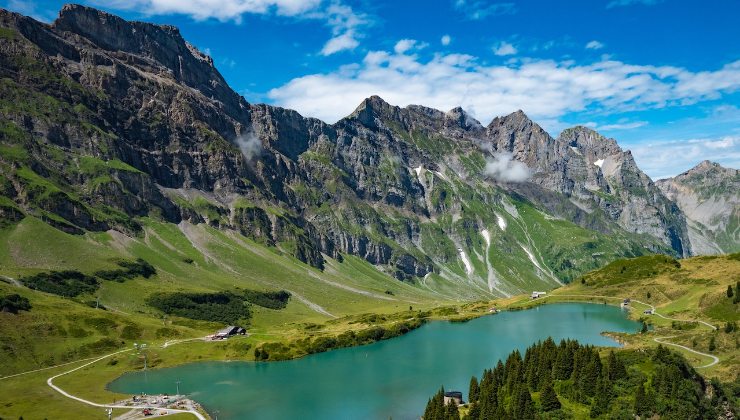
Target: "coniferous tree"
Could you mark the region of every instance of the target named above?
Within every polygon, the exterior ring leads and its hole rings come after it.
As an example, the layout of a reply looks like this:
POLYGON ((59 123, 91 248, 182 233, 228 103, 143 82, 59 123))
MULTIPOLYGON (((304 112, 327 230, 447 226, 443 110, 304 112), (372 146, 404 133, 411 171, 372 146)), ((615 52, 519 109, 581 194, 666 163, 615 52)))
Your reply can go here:
POLYGON ((560 344, 554 366, 554 379, 563 380, 570 378, 573 370, 573 349, 571 344, 563 340, 560 344))
POLYGON ((534 418, 536 411, 531 395, 526 384, 520 384, 514 396, 511 415, 512 419, 517 420, 519 419, 524 420, 529 420, 534 418))
POLYGON ((728 298, 732 298, 734 296, 733 289, 732 285, 728 285, 727 292, 726 291, 727 295, 728 298))
POLYGON ((544 385, 543 390, 541 396, 541 404, 543 412, 547 412, 560 409, 561 408, 561 404, 551 382, 544 385))
POLYGON ((612 386, 607 375, 602 374, 599 379, 593 403, 591 407, 590 416, 593 418, 608 412, 610 403, 612 398, 612 386))
POLYGON ((452 398, 444 408, 444 420, 460 420, 459 412, 455 400, 452 398))
POLYGON ((579 388, 586 396, 591 397, 595 395, 598 379, 601 373, 601 362, 597 352, 595 351, 589 353, 590 359, 585 366, 579 379, 579 388))
POLYGON ((645 388, 643 383, 640 382, 635 393, 635 398, 634 407, 635 413, 641 416, 645 415, 645 416, 649 415, 652 411, 652 407, 653 403, 651 396, 645 388))
POLYGON ((622 379, 627 378, 627 374, 625 366, 621 359, 617 357, 613 350, 609 353, 607 365, 608 377, 611 382, 622 379))
POLYGON ((646 322, 644 320, 642 323, 641 331, 639 332, 644 333, 648 332, 648 326, 646 322))
POLYGON ((472 403, 478 400, 480 391, 478 382, 476 377, 472 375, 470 382, 468 399, 470 403, 472 403))
POLYGON ((424 420, 446 420, 445 415, 446 413, 444 403, 444 389, 440 389, 429 401, 427 405, 423 416, 424 420))

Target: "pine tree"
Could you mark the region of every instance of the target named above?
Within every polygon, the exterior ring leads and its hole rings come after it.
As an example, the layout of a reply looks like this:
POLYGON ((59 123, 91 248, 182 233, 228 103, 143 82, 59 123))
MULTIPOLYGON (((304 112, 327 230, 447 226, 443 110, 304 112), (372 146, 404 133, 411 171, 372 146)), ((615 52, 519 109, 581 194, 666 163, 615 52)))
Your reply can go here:
POLYGON ((470 403, 477 401, 479 397, 480 391, 478 382, 476 377, 472 375, 470 382, 468 399, 470 403))
POLYGON ((444 403, 444 389, 440 389, 429 401, 427 405, 423 416, 424 420, 445 420, 446 414, 444 403))
POLYGON ((444 409, 444 420, 460 420, 460 417, 457 405, 454 399, 451 399, 444 409))
POLYGON ((593 418, 608 412, 610 403, 612 398, 612 387, 606 374, 601 376, 598 383, 595 397, 591 408, 590 415, 593 418))
POLYGON ((641 333, 645 333, 648 332, 648 326, 646 322, 644 321, 642 322, 641 333))
POLYGON ((608 365, 608 377, 610 381, 614 381, 626 378, 627 374, 625 366, 621 359, 617 357, 613 350, 609 352, 607 367, 608 365))
POLYGON ((635 398, 634 407, 635 413, 641 416, 650 414, 652 410, 652 402, 650 397, 647 393, 642 382, 640 382, 638 386, 635 394, 635 398))
POLYGON ((716 337, 712 336, 709 343, 708 348, 709 351, 714 351, 716 348, 715 338, 716 337))
POLYGON ((734 296, 733 289, 732 285, 728 285, 727 292, 726 291, 727 295, 728 298, 732 298, 734 296))
POLYGON ((556 410, 561 408, 561 404, 551 382, 545 384, 541 396, 541 402, 542 410, 546 412, 556 410))
POLYGON ((518 390, 515 394, 515 398, 511 414, 513 419, 529 420, 534 418, 536 412, 533 400, 526 384, 520 384, 517 388, 518 390))

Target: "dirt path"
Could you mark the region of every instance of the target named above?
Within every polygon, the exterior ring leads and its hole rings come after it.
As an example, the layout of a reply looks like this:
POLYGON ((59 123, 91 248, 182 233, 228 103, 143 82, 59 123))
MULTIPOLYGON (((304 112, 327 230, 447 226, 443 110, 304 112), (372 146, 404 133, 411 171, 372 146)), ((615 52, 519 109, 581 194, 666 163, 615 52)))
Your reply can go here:
MULTIPOLYGON (((718 357, 711 354, 700 352, 679 344, 663 341, 677 336, 671 336, 669 337, 657 337, 653 339, 655 342, 680 348, 695 354, 706 357, 711 358, 712 362, 708 364, 696 367, 697 369, 710 367, 716 365, 720 360, 718 357)), ((696 322, 704 325, 713 330, 718 329, 707 322, 700 320, 691 320, 671 318, 658 313, 654 305, 640 301, 635 299, 631 299, 632 301, 646 306, 650 308, 652 312, 652 314, 667 320, 681 322, 696 322)), ((562 296, 565 297, 576 297, 593 298, 614 299, 623 300, 623 298, 610 296, 592 295, 574 295, 561 294, 557 295, 548 295, 543 298, 562 296)))
POLYGON ((58 386, 54 385, 53 380, 60 377, 84 368, 97 362, 118 354, 132 351, 132 349, 125 349, 97 358, 87 363, 67 371, 48 378, 47 383, 50 387, 62 395, 66 397, 85 404, 97 407, 106 408, 135 409, 144 409, 165 410, 168 412, 177 413, 190 413, 200 420, 207 420, 205 416, 193 409, 188 410, 180 409, 165 408, 157 406, 146 405, 136 406, 134 407, 126 405, 106 404, 101 404, 89 401, 75 396, 68 393, 58 386))
POLYGON ((668 337, 658 337, 654 338, 654 341, 663 344, 677 347, 698 355, 710 358, 714 360, 708 364, 700 366, 694 367, 697 369, 710 367, 718 363, 719 363, 719 358, 716 356, 710 354, 697 351, 685 346, 665 341, 663 341, 671 338, 675 338, 675 336, 668 337))

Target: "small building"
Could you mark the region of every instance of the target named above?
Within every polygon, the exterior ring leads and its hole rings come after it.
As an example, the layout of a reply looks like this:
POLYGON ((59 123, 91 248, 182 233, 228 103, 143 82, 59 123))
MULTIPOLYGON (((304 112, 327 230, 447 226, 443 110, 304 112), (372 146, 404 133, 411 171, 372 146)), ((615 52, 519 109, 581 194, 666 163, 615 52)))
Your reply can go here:
POLYGON ((531 299, 536 299, 542 296, 546 295, 546 292, 543 292, 533 291, 531 295, 531 299))
POLYGON ((459 405, 463 404, 462 393, 463 392, 457 391, 446 391, 444 394, 444 403, 446 406, 449 402, 454 400, 457 405, 459 405))
POLYGON ((237 326, 227 326, 213 335, 213 339, 216 340, 220 339, 222 340, 235 335, 246 335, 246 331, 244 328, 237 326))
POLYGON ((643 313, 647 315, 652 315, 654 313, 652 309, 648 309, 643 312, 643 313))
POLYGON ((621 304, 622 308, 627 307, 629 306, 631 301, 629 300, 631 299, 627 298, 622 300, 624 301, 621 304))

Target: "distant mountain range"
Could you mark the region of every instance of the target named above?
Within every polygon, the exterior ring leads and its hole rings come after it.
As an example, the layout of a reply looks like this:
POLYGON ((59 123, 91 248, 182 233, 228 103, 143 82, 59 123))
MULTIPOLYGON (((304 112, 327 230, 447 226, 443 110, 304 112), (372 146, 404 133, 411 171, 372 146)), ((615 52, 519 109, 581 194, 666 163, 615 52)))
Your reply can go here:
POLYGON ((654 183, 616 142, 582 126, 567 129, 554 139, 520 110, 482 125, 459 107, 447 112, 414 105, 399 109, 374 96, 363 101, 352 114, 332 125, 294 111, 262 104, 250 104, 228 86, 210 58, 185 41, 176 27, 129 21, 91 8, 68 4, 51 26, 5 10, 0 10, 0 215, 7 229, 31 216, 74 236, 113 230, 132 237, 149 232, 143 220, 154 219, 180 227, 205 224, 277 249, 313 267, 324 268, 328 259, 340 261, 347 255, 358 256, 391 276, 455 298, 512 294, 532 289, 552 287, 619 257, 664 253, 682 257, 703 253, 731 252, 740 249, 737 171, 706 162, 679 177, 654 183))

